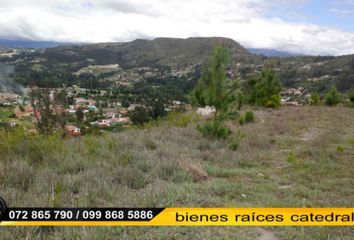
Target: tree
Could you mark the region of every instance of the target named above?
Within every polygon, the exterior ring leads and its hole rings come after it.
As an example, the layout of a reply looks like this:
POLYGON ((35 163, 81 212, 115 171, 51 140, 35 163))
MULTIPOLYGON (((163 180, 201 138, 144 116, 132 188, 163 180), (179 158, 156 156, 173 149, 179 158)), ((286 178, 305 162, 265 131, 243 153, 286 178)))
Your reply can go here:
POLYGON ((82 109, 80 108, 78 108, 75 113, 76 117, 79 123, 80 122, 81 123, 84 119, 84 113, 82 109))
POLYGON ((229 60, 229 54, 227 49, 221 46, 216 46, 213 50, 211 59, 209 67, 203 70, 201 77, 198 82, 195 89, 192 93, 192 103, 203 107, 208 106, 214 106, 216 110, 216 118, 220 112, 226 111, 229 105, 232 101, 231 97, 225 83, 226 77, 225 69, 227 64, 229 60))
POLYGON ((158 119, 156 118, 162 117, 166 115, 166 113, 163 103, 159 100, 155 100, 157 101, 154 101, 152 105, 152 109, 151 114, 153 119, 158 119))
POLYGON ((125 98, 122 100, 121 106, 122 104, 122 107, 127 108, 130 106, 129 100, 128 102, 125 98))
POLYGON ((229 87, 228 86, 230 96, 232 99, 232 100, 236 105, 237 110, 241 110, 243 105, 245 101, 245 96, 241 88, 240 80, 239 79, 235 79, 237 80, 232 81, 229 87))
POLYGON ((150 117, 148 111, 143 107, 136 107, 134 111, 130 114, 130 120, 135 124, 142 125, 150 120, 150 117))
POLYGON ((336 106, 340 101, 340 95, 336 87, 334 86, 332 86, 330 90, 329 90, 325 96, 325 97, 324 101, 327 106, 336 106))
POLYGON ((68 106, 69 104, 69 100, 67 95, 67 91, 64 89, 54 94, 54 101, 56 104, 60 104, 64 106, 68 106))
POLYGON ((349 95, 349 99, 351 103, 354 103, 354 87, 352 90, 348 95, 349 95))
POLYGON ((272 68, 267 67, 263 69, 261 73, 256 78, 252 78, 249 80, 247 85, 249 93, 249 103, 257 105, 267 107, 279 107, 281 98, 280 99, 281 84, 279 79, 275 72, 272 68))
POLYGON ((37 126, 38 131, 43 134, 51 134, 59 129, 63 130, 67 121, 67 114, 63 110, 62 106, 58 105, 55 101, 50 99, 49 92, 47 89, 38 89, 36 90, 32 90, 30 94, 31 100, 31 104, 33 108, 37 126))
POLYGON ((208 123, 203 126, 198 126, 198 129, 205 135, 214 138, 226 138, 231 132, 228 128, 224 127, 223 124, 228 112, 230 104, 235 100, 232 96, 230 89, 227 88, 226 83, 226 65, 228 64, 229 56, 228 50, 221 46, 216 46, 213 50, 209 66, 203 70, 202 75, 191 95, 192 100, 192 104, 205 107, 206 106, 214 106, 216 110, 212 123, 208 123))

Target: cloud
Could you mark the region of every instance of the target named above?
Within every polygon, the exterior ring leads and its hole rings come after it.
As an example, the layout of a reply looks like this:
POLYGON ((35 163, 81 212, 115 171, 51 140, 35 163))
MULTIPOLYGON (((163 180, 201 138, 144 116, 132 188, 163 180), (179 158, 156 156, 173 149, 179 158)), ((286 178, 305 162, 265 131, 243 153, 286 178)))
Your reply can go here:
POLYGON ((335 13, 341 15, 350 16, 354 16, 354 8, 353 10, 349 9, 342 9, 334 8, 330 8, 329 11, 333 13, 335 13))
POLYGON ((301 53, 320 54, 332 54, 337 55, 354 53, 354 33, 342 31, 334 28, 299 22, 295 23, 276 18, 267 18, 266 13, 276 4, 290 8, 295 7, 308 3, 308 0, 277 0, 273 1, 259 0, 190 0, 186 1, 176 0, 152 0, 148 1, 138 0, 78 0, 74 1, 64 0, 57 1, 39 0, 28 0, 4 1, 0 0, 0 37, 7 38, 26 38, 38 40, 49 40, 69 42, 90 42, 129 41, 138 38, 173 37, 184 38, 194 36, 220 36, 229 37, 248 47, 273 48, 301 53))

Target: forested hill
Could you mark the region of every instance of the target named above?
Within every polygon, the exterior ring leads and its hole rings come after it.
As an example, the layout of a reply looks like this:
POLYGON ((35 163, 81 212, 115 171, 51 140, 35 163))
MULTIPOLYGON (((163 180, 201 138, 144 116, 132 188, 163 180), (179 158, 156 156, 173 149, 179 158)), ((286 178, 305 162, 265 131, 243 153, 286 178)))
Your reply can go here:
POLYGON ((130 67, 147 66, 153 64, 169 65, 172 64, 200 64, 205 62, 209 59, 212 48, 219 43, 230 49, 231 60, 235 61, 244 62, 255 62, 261 59, 249 52, 237 42, 231 39, 214 37, 215 38, 190 38, 186 39, 168 38, 159 38, 152 40, 145 40, 139 39, 131 42, 121 43, 104 43, 94 44, 62 46, 54 48, 47 49, 44 55, 49 61, 66 62, 72 62, 83 61, 87 59, 91 59, 95 60, 96 64, 120 64, 121 66, 130 67))
POLYGON ((161 84, 169 81, 198 79, 202 65, 208 62, 213 47, 220 44, 228 48, 230 53, 230 65, 227 69, 230 77, 235 78, 247 79, 252 75, 259 73, 262 68, 267 65, 273 66, 279 75, 284 87, 304 87, 310 90, 322 92, 328 90, 332 85, 336 85, 341 92, 348 92, 354 85, 354 55, 341 56, 337 57, 331 56, 304 56, 282 57, 269 57, 253 54, 234 40, 220 37, 212 37, 210 38, 190 38, 186 39, 166 38, 159 38, 152 40, 144 40, 140 39, 130 42, 118 43, 76 44, 66 45, 43 49, 18 49, 4 48, 0 53, 0 62, 15 67, 14 80, 23 85, 32 85, 52 87, 59 87, 64 83, 68 85, 74 84, 86 87, 88 80, 90 83, 90 87, 97 88, 113 87, 120 84, 133 86, 134 83, 144 80, 161 84))

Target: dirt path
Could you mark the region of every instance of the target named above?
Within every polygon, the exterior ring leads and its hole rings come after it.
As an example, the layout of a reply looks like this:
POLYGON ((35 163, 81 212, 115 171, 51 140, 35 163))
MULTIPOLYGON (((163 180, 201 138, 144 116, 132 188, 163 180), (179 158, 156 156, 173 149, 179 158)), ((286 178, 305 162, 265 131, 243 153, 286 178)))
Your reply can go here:
POLYGON ((257 240, 280 240, 272 231, 263 229, 259 227, 258 229, 257 227, 257 231, 261 234, 258 238, 257 240))

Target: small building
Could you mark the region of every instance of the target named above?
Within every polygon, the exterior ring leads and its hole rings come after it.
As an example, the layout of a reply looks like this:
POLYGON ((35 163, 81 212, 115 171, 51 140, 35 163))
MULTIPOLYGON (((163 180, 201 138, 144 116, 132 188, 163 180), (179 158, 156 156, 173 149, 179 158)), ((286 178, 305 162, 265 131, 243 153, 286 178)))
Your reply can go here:
POLYGON ((112 120, 110 119, 101 119, 97 121, 97 126, 102 127, 110 127, 112 122, 112 120))
POLYGON ((86 107, 90 106, 94 106, 96 105, 96 101, 91 99, 78 98, 74 98, 75 103, 75 107, 78 108, 86 107))
POLYGON ((66 125, 65 128, 65 132, 70 135, 73 136, 80 136, 81 134, 81 129, 73 125, 66 125))
POLYGON ((131 124, 130 118, 128 117, 120 117, 113 120, 115 121, 113 122, 118 123, 123 125, 127 125, 131 124))
POLYGON ((14 121, 10 121, 9 124, 9 126, 13 128, 17 126, 17 123, 14 121))
POLYGON ((16 101, 21 97, 18 94, 12 93, 0 93, 0 100, 15 101, 16 101))

